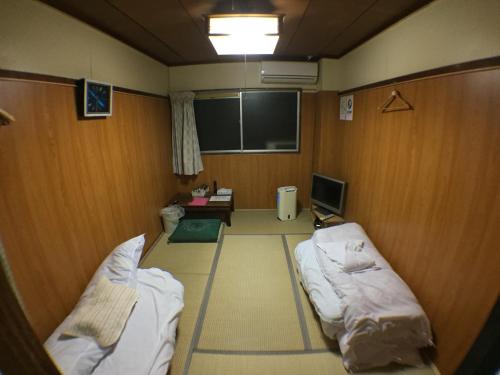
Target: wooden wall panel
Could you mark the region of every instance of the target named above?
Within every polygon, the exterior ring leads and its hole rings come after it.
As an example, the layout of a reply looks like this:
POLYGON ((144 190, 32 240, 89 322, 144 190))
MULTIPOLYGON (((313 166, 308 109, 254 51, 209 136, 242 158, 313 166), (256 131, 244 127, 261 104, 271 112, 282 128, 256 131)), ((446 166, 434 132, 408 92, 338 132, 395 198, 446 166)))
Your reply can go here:
POLYGON ((8 126, 0 126, 0 232, 31 323, 39 338, 44 340, 71 310, 98 265, 115 246, 133 236, 146 233, 147 249, 162 231, 159 210, 176 190, 171 163, 170 114, 168 100, 114 92, 113 116, 107 119, 89 120, 78 120, 75 108, 74 87, 55 84, 0 80, 0 105, 16 117, 17 121, 8 126))
POLYGON ((499 294, 500 280, 500 254, 498 250, 500 213, 500 69, 428 79, 358 92, 354 96, 354 122, 339 121, 337 116, 338 98, 330 93, 321 93, 318 101, 323 118, 317 122, 316 137, 320 141, 315 163, 321 172, 346 180, 349 184, 346 208, 346 218, 361 223, 384 255, 413 290, 430 318, 437 342, 437 355, 435 362, 443 374, 453 374, 477 336, 499 294), (395 87, 414 105, 416 110, 381 114, 377 109, 395 87))
POLYGON ((315 94, 303 93, 301 100, 301 130, 300 153, 260 154, 234 154, 202 155, 204 171, 196 177, 186 177, 178 178, 178 187, 180 191, 190 191, 195 186, 206 183, 212 187, 215 179, 219 187, 229 187, 233 189, 235 194, 235 207, 240 209, 250 208, 255 209, 276 208, 276 189, 280 186, 293 185, 298 187, 298 200, 303 207, 308 207, 310 202, 313 144, 315 113, 315 94))
POLYGON ((343 127, 335 127, 335 122, 339 117, 338 93, 334 91, 321 91, 316 94, 316 109, 314 139, 313 166, 313 172, 329 171, 333 175, 338 175, 340 172, 340 159, 342 155, 340 148, 342 145, 343 127))

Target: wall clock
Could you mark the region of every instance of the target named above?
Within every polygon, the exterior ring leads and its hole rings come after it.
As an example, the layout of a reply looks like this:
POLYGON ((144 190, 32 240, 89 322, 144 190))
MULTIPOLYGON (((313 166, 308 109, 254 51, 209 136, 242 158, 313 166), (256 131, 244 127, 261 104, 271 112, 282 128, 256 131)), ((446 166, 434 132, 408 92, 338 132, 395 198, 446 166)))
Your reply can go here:
POLYGON ((112 112, 112 93, 113 89, 112 85, 105 83, 84 79, 83 82, 83 113, 84 117, 96 117, 111 116, 112 112))

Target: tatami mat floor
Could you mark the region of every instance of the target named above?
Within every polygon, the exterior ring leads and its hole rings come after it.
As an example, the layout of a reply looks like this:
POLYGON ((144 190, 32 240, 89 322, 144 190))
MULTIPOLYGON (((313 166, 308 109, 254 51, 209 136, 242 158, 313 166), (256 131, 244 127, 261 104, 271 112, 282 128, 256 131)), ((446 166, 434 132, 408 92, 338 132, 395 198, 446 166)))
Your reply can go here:
POLYGON ((290 285, 290 279, 285 252, 283 251, 282 238, 278 235, 227 235, 224 239, 201 333, 197 348, 221 351, 268 351, 303 350, 303 342, 300 323, 298 315, 292 313, 296 307, 293 291, 290 285))
POLYGON ((311 213, 309 210, 304 210, 298 214, 296 220, 286 221, 281 221, 277 219, 277 214, 276 210, 237 210, 231 215, 232 226, 224 229, 225 235, 244 234, 300 234, 311 233, 313 229, 311 213))
MULTIPOLYGON (((276 220, 276 210, 242 210, 233 212, 231 227, 224 227, 218 243, 208 244, 168 244, 167 236, 163 235, 141 263, 141 268, 158 267, 172 273, 185 287, 185 306, 180 319, 177 334, 175 353, 169 371, 170 375, 202 374, 206 375, 245 374, 346 374, 336 342, 323 335, 319 321, 298 279, 293 251, 298 243, 309 238, 314 229, 309 211, 303 211, 296 220, 284 222, 276 220)), ((391 367, 368 374, 407 374, 420 375, 435 374, 430 367, 420 369, 397 367, 391 367)))

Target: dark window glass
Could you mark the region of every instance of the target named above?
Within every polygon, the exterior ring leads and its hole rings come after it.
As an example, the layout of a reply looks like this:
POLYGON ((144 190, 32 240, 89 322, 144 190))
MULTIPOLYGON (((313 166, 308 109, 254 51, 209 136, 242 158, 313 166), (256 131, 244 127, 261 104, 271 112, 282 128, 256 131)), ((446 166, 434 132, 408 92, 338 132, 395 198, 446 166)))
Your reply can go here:
POLYGON ((216 151, 241 150, 240 123, 240 102, 239 98, 222 98, 220 99, 210 99, 194 100, 194 106, 197 132, 201 151, 216 151))
POLYGON ((295 91, 247 91, 238 93, 241 98, 232 96, 226 96, 199 98, 194 101, 196 124, 201 152, 250 151, 294 151, 299 149, 299 115, 298 111, 299 105, 299 93, 295 91))
POLYGON ((297 134, 298 124, 297 113, 298 97, 297 92, 277 92, 270 91, 266 92, 246 92, 242 93, 243 148, 245 150, 294 150, 298 149, 298 143, 297 134))

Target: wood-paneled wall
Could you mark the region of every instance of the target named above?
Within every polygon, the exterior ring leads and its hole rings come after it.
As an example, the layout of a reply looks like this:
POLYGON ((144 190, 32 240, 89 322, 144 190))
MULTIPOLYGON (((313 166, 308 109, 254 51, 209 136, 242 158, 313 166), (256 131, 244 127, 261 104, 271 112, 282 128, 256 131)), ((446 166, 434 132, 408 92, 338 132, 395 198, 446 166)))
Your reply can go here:
POLYGON ((0 80, 0 106, 13 114, 17 121, 7 126, 0 126, 0 233, 31 323, 39 338, 43 341, 71 310, 100 262, 116 245, 136 235, 146 233, 147 249, 162 231, 159 211, 176 190, 170 159, 170 110, 166 99, 114 92, 113 116, 107 119, 78 120, 75 108, 74 87, 56 84, 0 80))
POLYGON ((354 96, 354 118, 352 122, 338 120, 339 99, 335 93, 319 92, 314 166, 317 171, 343 179, 349 182, 345 217, 362 224, 379 249, 413 290, 430 318, 437 343, 435 363, 443 374, 453 373, 476 338, 499 294, 500 280, 500 231, 500 69, 427 79, 358 92, 354 96), (377 110, 395 87, 416 107, 414 111, 383 113, 377 110))
POLYGON ((276 189, 280 186, 294 185, 298 187, 298 200, 303 207, 309 207, 311 183, 313 143, 315 116, 315 94, 309 93, 303 93, 301 99, 301 129, 300 153, 236 154, 202 155, 204 170, 196 177, 184 177, 178 178, 178 187, 180 191, 190 191, 195 186, 206 183, 212 188, 212 184, 215 179, 219 187, 228 187, 233 189, 235 196, 235 208, 246 208, 259 209, 276 207, 276 189))

